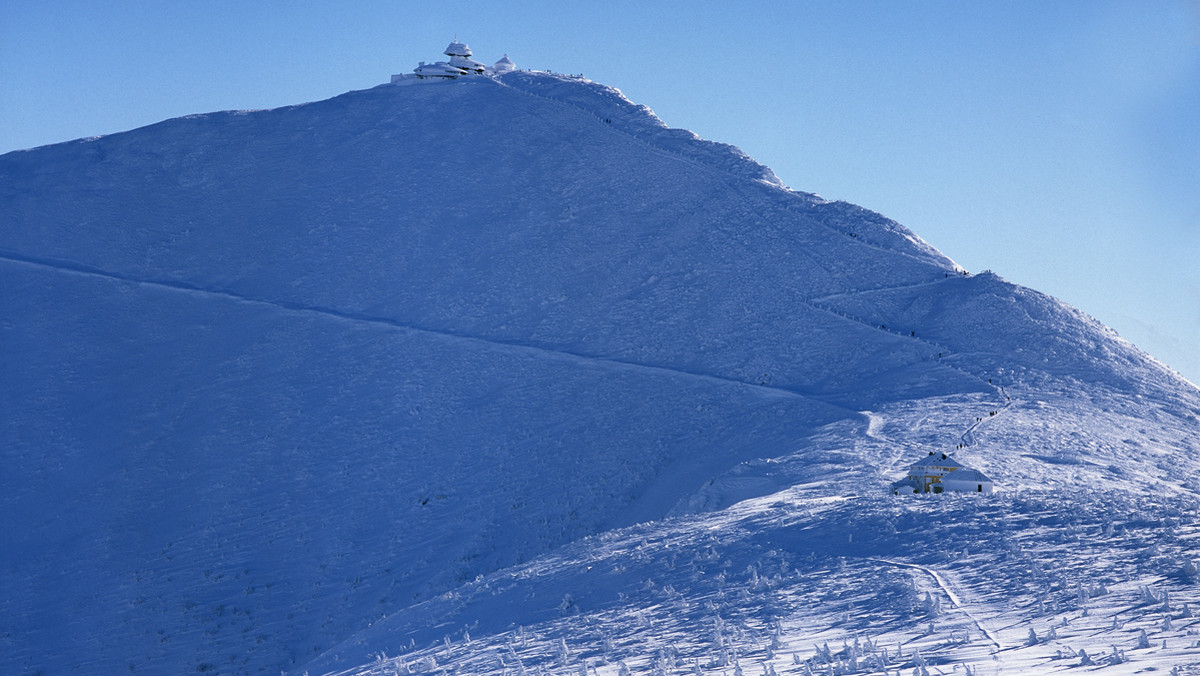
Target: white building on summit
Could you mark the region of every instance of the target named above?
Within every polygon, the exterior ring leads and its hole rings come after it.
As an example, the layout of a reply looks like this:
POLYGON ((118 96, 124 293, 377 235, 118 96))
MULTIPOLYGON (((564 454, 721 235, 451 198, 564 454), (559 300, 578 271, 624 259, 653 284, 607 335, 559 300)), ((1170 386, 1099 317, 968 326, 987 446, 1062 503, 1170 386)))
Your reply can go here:
POLYGON ((459 43, 456 38, 447 48, 443 53, 450 57, 449 64, 468 73, 482 74, 486 69, 485 65, 470 58, 473 54, 467 44, 459 43))
POLYGON ((508 55, 504 54, 502 58, 493 65, 493 72, 497 74, 508 72, 515 70, 515 63, 509 59, 508 55))
POLYGON ((892 495, 923 493, 968 492, 991 493, 993 489, 993 482, 981 472, 964 466, 946 454, 932 452, 910 466, 907 476, 891 485, 892 495))
MULTIPOLYGON (((453 79, 466 74, 467 72, 446 62, 437 62, 433 64, 427 64, 422 61, 414 71, 416 79, 453 79)), ((392 84, 407 79, 413 76, 401 74, 392 76, 392 84)))
POLYGON ((391 76, 391 84, 412 84, 419 81, 442 81, 456 79, 463 76, 489 74, 500 74, 515 70, 515 65, 506 55, 491 68, 480 62, 473 60, 469 46, 454 39, 443 53, 450 59, 429 64, 421 61, 411 74, 396 74, 391 76))

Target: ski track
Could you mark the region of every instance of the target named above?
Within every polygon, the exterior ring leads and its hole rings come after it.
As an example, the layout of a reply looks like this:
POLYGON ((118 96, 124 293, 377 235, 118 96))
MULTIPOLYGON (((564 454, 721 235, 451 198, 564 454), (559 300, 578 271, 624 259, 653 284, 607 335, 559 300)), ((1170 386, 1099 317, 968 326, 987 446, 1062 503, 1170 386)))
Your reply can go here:
POLYGON ((630 368, 693 378, 726 385, 739 385, 764 394, 805 399, 845 411, 852 416, 859 412, 816 396, 793 390, 754 383, 724 376, 686 371, 671 367, 578 353, 546 347, 411 325, 389 318, 300 303, 255 298, 229 291, 204 288, 187 282, 141 279, 92 267, 78 262, 31 257, 10 251, 0 250, 0 260, 59 272, 147 286, 179 292, 199 294, 239 302, 270 306, 290 312, 314 314, 346 321, 366 323, 454 340, 567 359, 619 368, 630 368))
POLYGON ((868 410, 859 411, 859 415, 865 419, 865 428, 863 433, 866 438, 879 443, 891 449, 886 467, 879 468, 878 475, 880 479, 888 483, 892 480, 886 478, 893 472, 897 464, 909 453, 909 449, 903 445, 891 444, 881 433, 882 428, 886 425, 886 419, 879 414, 868 410))
POLYGON ((879 431, 885 423, 882 417, 870 411, 862 411, 861 414, 867 418, 867 426, 865 431, 865 435, 870 438, 882 442, 886 440, 879 435, 879 431))
POLYGON ((893 566, 912 569, 920 571, 930 578, 946 596, 958 611, 959 609, 993 646, 992 659, 994 663, 998 663, 997 653, 1003 649, 997 638, 969 608, 942 575, 932 568, 922 565, 881 558, 871 558, 869 560, 893 566))
POLYGON ((879 442, 891 449, 886 467, 878 472, 879 478, 889 485, 892 480, 888 478, 910 453, 911 449, 905 445, 891 443, 884 437, 880 433, 881 428, 886 424, 886 420, 879 414, 864 410, 861 414, 867 417, 867 424, 865 435, 869 438, 879 442))

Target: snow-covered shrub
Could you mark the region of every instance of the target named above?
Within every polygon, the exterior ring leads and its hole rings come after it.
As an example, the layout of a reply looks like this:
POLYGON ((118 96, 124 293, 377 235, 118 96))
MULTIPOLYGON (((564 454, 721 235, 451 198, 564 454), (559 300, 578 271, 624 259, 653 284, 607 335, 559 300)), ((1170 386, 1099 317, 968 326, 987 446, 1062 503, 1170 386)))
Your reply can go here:
POLYGON ((567 611, 578 612, 578 608, 575 607, 575 602, 572 594, 566 593, 563 597, 558 609, 565 612, 567 611))
POLYGON ((939 617, 942 613, 942 609, 940 596, 936 597, 927 591, 921 603, 921 609, 928 617, 939 617))
POLYGON ((1194 560, 1188 559, 1182 563, 1178 572, 1178 577, 1182 579, 1185 583, 1194 584, 1200 579, 1200 570, 1194 560))
POLYGON ((1145 604, 1158 604, 1162 599, 1148 586, 1143 585, 1139 587, 1139 593, 1141 602, 1145 604))
POLYGON ((1112 651, 1107 658, 1107 661, 1109 665, 1121 664, 1127 661, 1123 651, 1117 649, 1115 645, 1112 646, 1112 651))
POLYGON ((785 649, 787 645, 782 639, 782 634, 781 629, 777 624, 773 629, 771 635, 771 639, 769 647, 771 650, 776 651, 785 649))

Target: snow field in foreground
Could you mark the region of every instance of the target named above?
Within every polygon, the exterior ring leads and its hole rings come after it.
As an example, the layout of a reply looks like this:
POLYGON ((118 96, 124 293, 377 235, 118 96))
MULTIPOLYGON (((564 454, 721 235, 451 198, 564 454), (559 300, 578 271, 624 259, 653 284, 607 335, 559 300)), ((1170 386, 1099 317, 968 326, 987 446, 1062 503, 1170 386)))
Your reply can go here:
POLYGON ((737 664, 747 673, 880 673, 926 666, 943 674, 965 664, 979 673, 1050 673, 1091 660, 1117 675, 1200 665, 1200 599, 1194 559, 1200 526, 1195 503, 1160 497, 1097 497, 1085 492, 1041 492, 899 500, 885 497, 824 498, 796 489, 745 502, 722 512, 640 526, 574 543, 559 553, 472 583, 379 623, 307 667, 314 674, 361 658, 364 664, 336 673, 538 673, 619 673, 623 664, 635 673, 732 673, 737 664))

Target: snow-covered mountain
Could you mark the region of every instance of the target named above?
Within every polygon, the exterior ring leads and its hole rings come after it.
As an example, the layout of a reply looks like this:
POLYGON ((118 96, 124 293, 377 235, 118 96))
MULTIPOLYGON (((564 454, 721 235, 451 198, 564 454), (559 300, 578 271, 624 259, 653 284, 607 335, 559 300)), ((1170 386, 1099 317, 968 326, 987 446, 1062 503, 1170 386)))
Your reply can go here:
POLYGON ((670 128, 614 90, 575 77, 514 72, 413 86, 386 86, 285 109, 189 116, 125 133, 0 155, 0 446, 4 452, 0 672, 111 673, 442 672, 880 673, 885 669, 1034 673, 1094 661, 1117 673, 1200 664, 1200 620, 1194 619, 1200 478, 1200 391, 1076 309, 989 273, 969 274, 902 226, 862 208, 791 190, 739 150, 670 128), (950 453, 996 480, 995 495, 890 497, 886 487, 930 451, 950 453))

